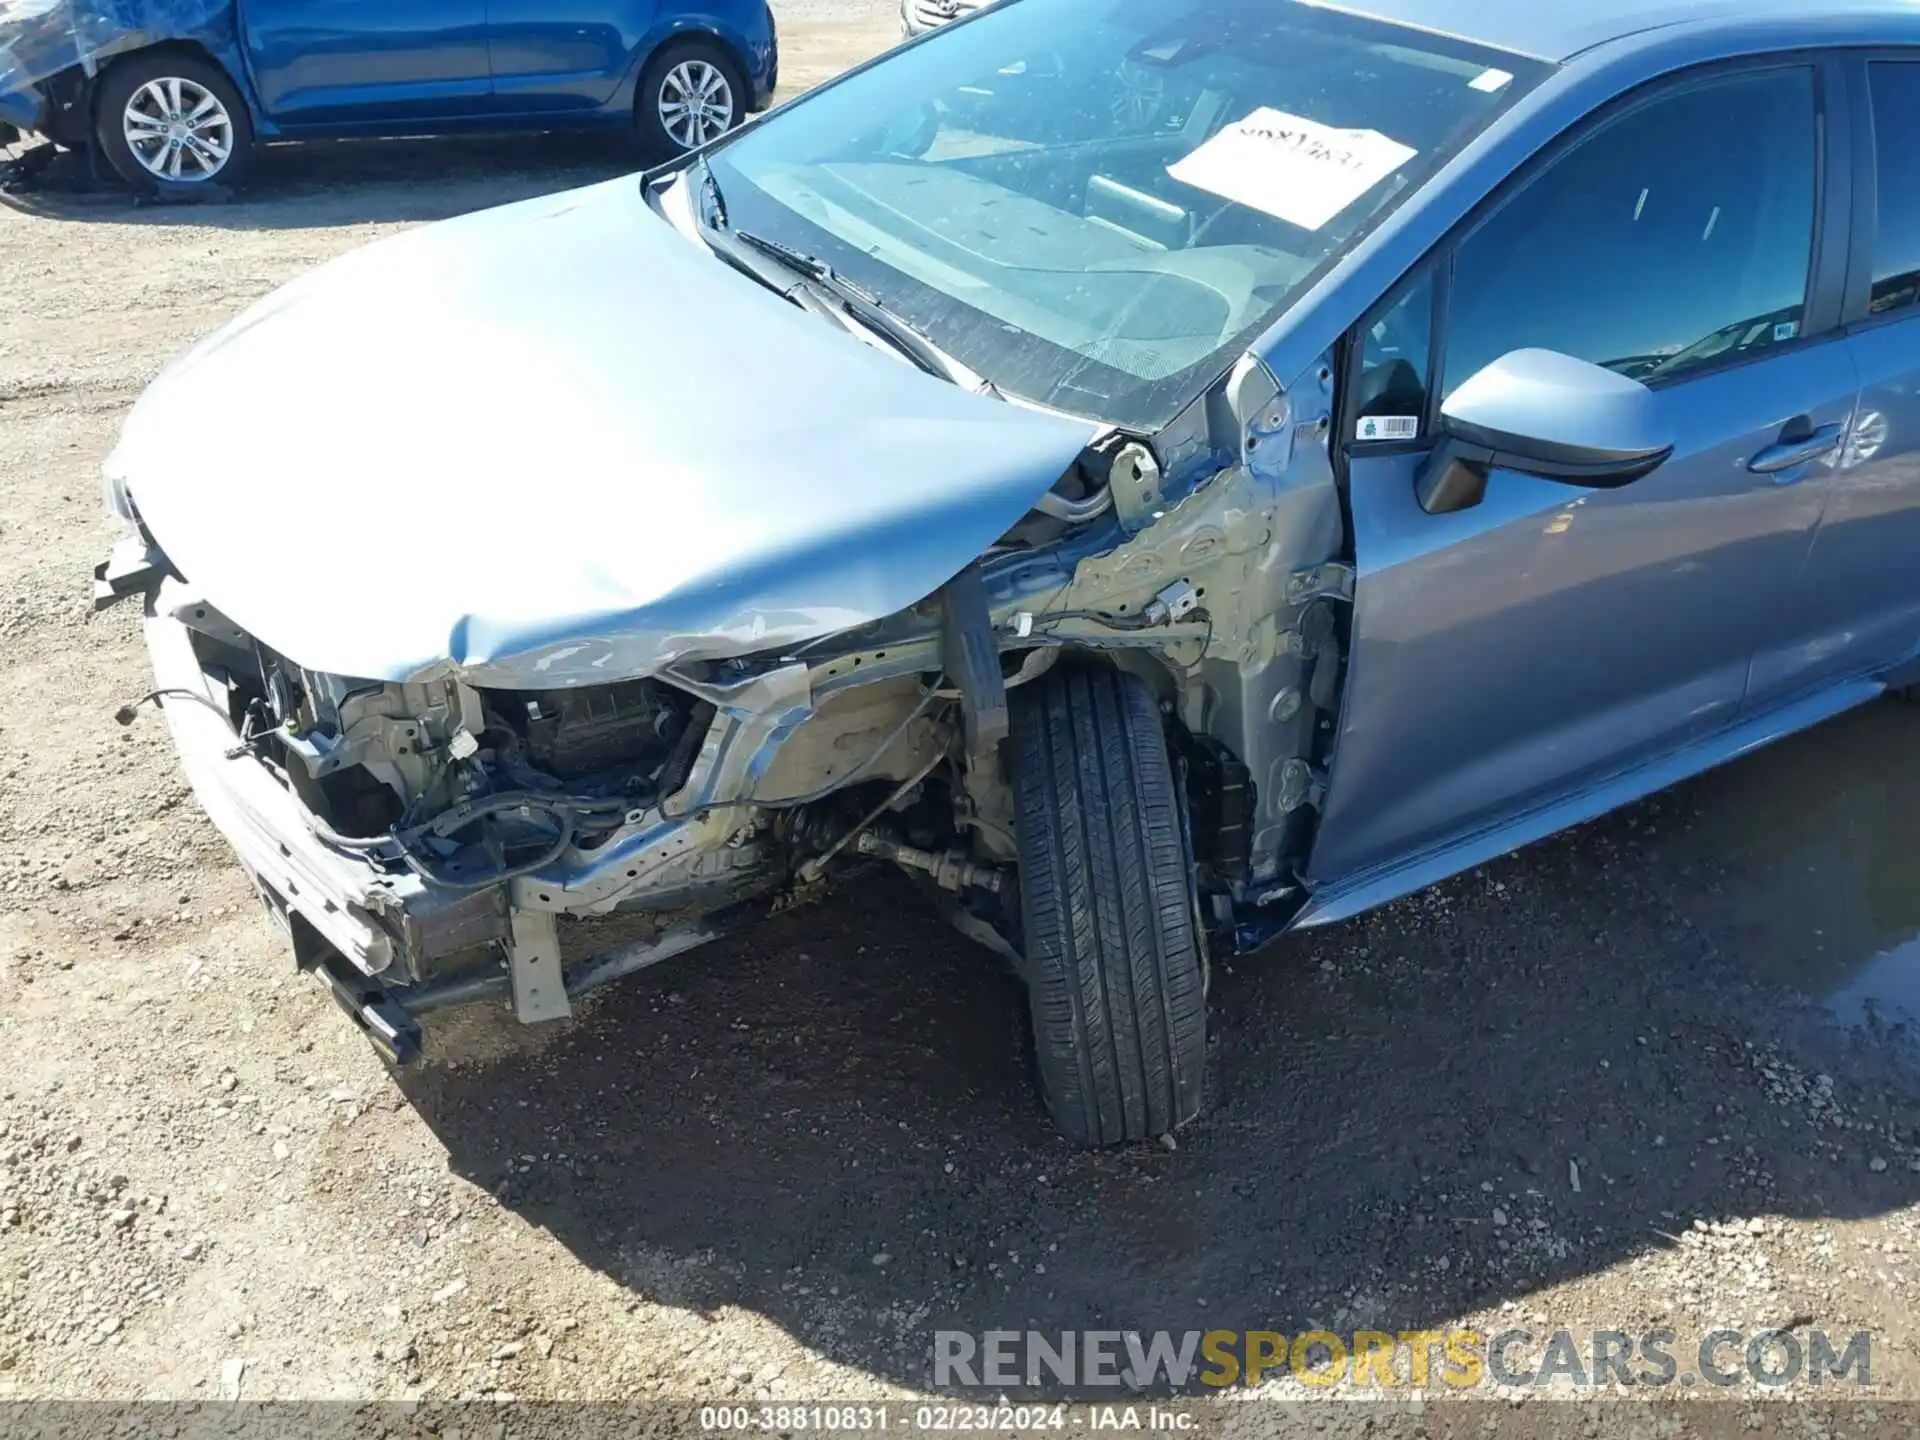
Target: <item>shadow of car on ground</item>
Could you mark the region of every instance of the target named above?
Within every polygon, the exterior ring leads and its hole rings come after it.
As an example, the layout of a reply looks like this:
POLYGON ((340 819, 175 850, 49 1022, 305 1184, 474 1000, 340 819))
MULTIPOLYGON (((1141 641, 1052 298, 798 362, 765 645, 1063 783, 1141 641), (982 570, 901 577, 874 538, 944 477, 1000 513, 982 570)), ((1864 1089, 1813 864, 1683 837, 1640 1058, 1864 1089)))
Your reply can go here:
POLYGON ((97 224, 184 225, 233 230, 280 230, 430 221, 640 172, 648 162, 633 138, 621 133, 559 133, 446 138, 322 140, 268 146, 260 153, 245 189, 168 202, 139 197, 112 178, 94 178, 82 153, 62 152, 31 187, 0 195, 0 203, 40 218, 97 224))
POLYGON ((1210 1109, 1176 1145, 1083 1154, 1053 1134, 1026 1079, 1024 996, 984 953, 945 929, 906 882, 880 882, 619 986, 529 1057, 432 1063, 403 1082, 456 1169, 638 1296, 706 1312, 737 1305, 770 1317, 816 1351, 888 1379, 926 1386, 933 1329, 1419 1329, 1667 1246, 1698 1217, 1866 1217, 1912 1201, 1916 1181, 1901 1159, 1876 1171, 1868 1161, 1920 1140, 1920 1080, 1908 1022, 1876 1007, 1872 1024, 1845 1028, 1795 994, 1842 990, 1874 953, 1920 933, 1920 715, 1884 703, 1557 840, 1343 926, 1289 938, 1213 975, 1210 1109), (1823 1124, 1815 1075, 1863 1127, 1823 1124), (1764 919, 1791 909, 1801 929, 1764 919))

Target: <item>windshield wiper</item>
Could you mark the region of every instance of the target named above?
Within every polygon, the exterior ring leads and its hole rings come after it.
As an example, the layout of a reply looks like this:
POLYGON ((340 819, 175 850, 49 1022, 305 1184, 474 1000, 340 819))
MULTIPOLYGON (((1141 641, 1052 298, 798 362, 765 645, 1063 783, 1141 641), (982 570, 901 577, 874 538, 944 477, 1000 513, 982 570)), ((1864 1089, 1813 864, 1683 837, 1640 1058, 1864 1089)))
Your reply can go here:
POLYGON ((732 235, 741 243, 779 262, 787 268, 826 288, 840 298, 848 299, 867 306, 877 306, 881 303, 872 293, 841 276, 826 262, 783 243, 748 231, 731 231, 732 235))
POLYGON ((724 230, 727 226, 727 215, 724 197, 705 157, 701 156, 698 162, 700 174, 700 189, 695 206, 696 213, 702 226, 724 230))
POLYGON ((837 272, 829 263, 785 244, 744 230, 730 230, 725 233, 742 245, 773 260, 832 297, 860 325, 882 337, 926 372, 940 376, 967 390, 1000 397, 999 387, 938 347, 930 338, 884 304, 878 297, 837 272))

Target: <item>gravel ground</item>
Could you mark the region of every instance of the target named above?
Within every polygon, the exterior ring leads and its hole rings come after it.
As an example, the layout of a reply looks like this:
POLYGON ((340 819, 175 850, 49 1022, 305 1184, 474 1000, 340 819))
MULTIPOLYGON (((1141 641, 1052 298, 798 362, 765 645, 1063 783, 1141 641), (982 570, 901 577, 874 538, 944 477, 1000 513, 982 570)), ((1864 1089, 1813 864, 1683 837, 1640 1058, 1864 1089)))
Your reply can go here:
MULTIPOLYGON (((396 1079, 292 963, 178 774, 160 723, 118 728, 111 712, 145 685, 132 612, 89 613, 87 572, 111 541, 95 477, 126 408, 164 359, 253 299, 331 255, 406 225, 615 173, 627 162, 601 145, 533 141, 337 145, 274 154, 243 203, 180 211, 74 196, 0 210, 0 1047, 0 1395, 82 1397, 875 1397, 924 1391, 933 1328, 1351 1328, 1872 1330, 1875 1397, 1915 1396, 1920 1071, 1903 1007, 1920 1007, 1920 713, 1878 705, 1652 802, 1350 924, 1286 940, 1215 978, 1210 1114, 1171 1146, 1086 1156, 1054 1138, 1025 1080, 1022 998, 989 962, 892 884, 804 913, 615 987, 569 1027, 528 1033, 492 1012, 460 1013, 431 1035, 429 1063, 396 1079)), ((805 85, 891 40, 892 11, 797 3, 782 14, 788 82, 805 85)))

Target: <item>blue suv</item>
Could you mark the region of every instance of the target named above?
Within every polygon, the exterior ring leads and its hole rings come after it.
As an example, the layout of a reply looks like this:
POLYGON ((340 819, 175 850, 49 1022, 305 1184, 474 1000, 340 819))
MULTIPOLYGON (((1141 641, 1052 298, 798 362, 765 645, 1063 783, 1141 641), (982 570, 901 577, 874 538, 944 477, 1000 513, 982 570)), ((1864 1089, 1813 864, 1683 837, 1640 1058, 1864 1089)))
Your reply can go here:
POLYGON ((777 33, 767 0, 383 0, 377 6, 313 0, 28 0, 0 21, 0 126, 37 131, 74 148, 93 146, 123 179, 141 189, 239 182, 260 141, 282 138, 633 126, 649 150, 663 156, 695 149, 769 104, 777 83, 777 33))

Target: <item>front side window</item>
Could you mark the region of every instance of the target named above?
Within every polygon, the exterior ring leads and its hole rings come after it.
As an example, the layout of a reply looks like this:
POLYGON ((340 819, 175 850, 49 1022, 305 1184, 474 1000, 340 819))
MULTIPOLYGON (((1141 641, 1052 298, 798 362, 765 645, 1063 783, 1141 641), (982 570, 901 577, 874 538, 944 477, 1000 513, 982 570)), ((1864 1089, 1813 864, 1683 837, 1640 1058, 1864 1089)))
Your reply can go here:
POLYGON ((1358 442, 1391 442, 1418 439, 1428 399, 1434 285, 1430 268, 1383 305, 1362 325, 1359 337, 1361 368, 1352 408, 1356 421, 1352 439, 1358 442))
POLYGON ((1811 69, 1793 68, 1758 72, 1689 87, 1628 111, 1554 162, 1460 242, 1455 253, 1443 377, 1448 394, 1484 366, 1513 349, 1538 346, 1581 358, 1651 384, 1791 342, 1802 329, 1813 241, 1817 176, 1814 84, 1811 69))
POLYGON ((1545 73, 1540 63, 1293 0, 1005 0, 802 101, 719 147, 709 159, 729 224, 824 259, 1005 391, 1112 423, 1150 430, 1167 422, 1325 269, 1545 73))
POLYGON ((1877 314, 1904 308, 1920 300, 1920 63, 1876 63, 1869 67, 1876 144, 1877 214, 1870 310, 1877 314))

